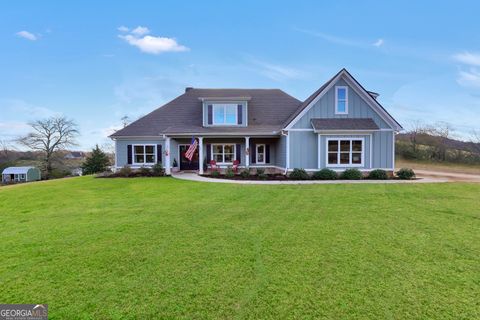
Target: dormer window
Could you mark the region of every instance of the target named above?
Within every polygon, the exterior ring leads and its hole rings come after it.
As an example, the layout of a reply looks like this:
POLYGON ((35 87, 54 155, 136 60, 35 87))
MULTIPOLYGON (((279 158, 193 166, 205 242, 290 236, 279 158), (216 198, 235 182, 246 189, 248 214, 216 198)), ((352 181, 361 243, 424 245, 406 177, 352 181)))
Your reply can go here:
POLYGON ((344 86, 336 86, 335 89, 335 113, 338 114, 348 114, 348 87, 344 86))
POLYGON ((237 123, 237 105, 235 104, 213 104, 213 124, 216 125, 236 125, 237 123))

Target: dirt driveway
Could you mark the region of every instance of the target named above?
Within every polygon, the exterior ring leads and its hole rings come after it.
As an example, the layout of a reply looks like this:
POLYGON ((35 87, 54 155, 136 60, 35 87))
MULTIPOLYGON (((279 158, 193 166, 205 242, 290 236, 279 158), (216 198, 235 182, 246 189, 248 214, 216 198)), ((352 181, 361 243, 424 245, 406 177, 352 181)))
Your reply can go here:
POLYGON ((418 178, 438 178, 445 179, 449 181, 466 182, 480 182, 480 175, 477 174, 463 173, 452 172, 433 170, 415 169, 415 172, 418 178))

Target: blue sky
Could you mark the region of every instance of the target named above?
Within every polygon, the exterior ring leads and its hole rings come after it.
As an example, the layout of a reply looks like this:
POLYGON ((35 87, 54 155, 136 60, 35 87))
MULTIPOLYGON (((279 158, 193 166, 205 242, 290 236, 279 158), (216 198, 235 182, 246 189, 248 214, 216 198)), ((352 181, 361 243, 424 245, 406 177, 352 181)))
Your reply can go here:
POLYGON ((18 1, 0 4, 0 139, 10 139, 26 132, 28 121, 61 113, 76 120, 80 126, 79 148, 91 148, 95 143, 104 144, 112 130, 121 126, 121 117, 127 115, 134 120, 181 94, 186 86, 203 87, 279 88, 296 97, 303 100, 344 66, 369 90, 379 92, 382 104, 406 127, 414 120, 421 119, 428 123, 447 121, 454 125, 458 136, 467 138, 472 130, 480 127, 480 40, 479 3, 462 1, 440 3, 436 1, 406 1, 393 3, 385 1, 300 1, 282 3, 278 1, 137 1, 121 2, 77 1, 18 1))

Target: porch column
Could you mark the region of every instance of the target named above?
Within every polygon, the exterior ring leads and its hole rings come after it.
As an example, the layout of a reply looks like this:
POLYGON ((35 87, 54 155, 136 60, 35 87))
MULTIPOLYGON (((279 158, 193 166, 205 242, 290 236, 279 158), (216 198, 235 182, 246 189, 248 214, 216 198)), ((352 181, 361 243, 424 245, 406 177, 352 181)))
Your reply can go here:
POLYGON ((203 152, 203 137, 198 137, 199 143, 199 173, 201 176, 204 172, 203 161, 204 157, 203 152))
POLYGON ((171 139, 170 137, 166 137, 165 144, 165 171, 166 175, 171 175, 171 163, 170 159, 171 159, 170 145, 171 139))
POLYGON ((250 137, 245 137, 245 165, 248 169, 249 166, 250 154, 250 145, 249 140, 250 142, 250 137))

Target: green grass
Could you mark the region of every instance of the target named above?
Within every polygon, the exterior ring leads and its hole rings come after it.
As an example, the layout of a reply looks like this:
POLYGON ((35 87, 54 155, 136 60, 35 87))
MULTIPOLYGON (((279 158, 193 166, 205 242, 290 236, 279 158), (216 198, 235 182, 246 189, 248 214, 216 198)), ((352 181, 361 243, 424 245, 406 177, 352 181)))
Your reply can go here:
POLYGON ((83 177, 0 188, 0 303, 49 303, 50 319, 118 319, 122 318, 247 319, 319 318, 340 319, 480 319, 480 184, 437 184, 285 185, 281 186, 196 183, 165 178, 97 179, 83 177))

